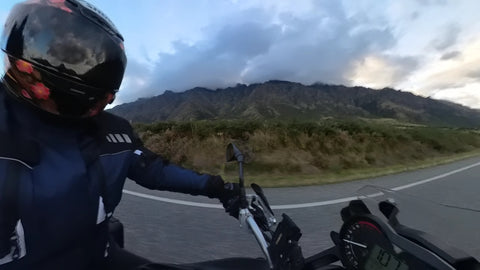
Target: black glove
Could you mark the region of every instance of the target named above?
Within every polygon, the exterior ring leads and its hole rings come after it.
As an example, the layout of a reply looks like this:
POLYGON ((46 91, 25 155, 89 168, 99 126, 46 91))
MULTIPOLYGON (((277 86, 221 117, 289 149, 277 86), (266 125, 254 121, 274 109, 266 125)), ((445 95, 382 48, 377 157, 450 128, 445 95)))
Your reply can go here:
POLYGON ((207 191, 209 198, 218 198, 222 204, 226 212, 233 217, 238 218, 239 212, 240 202, 239 198, 240 194, 240 189, 238 183, 228 183, 230 182, 225 183, 223 179, 219 176, 211 176, 208 184, 207 191))
POLYGON ((238 184, 236 183, 228 183, 228 182, 224 184, 224 188, 222 194, 219 198, 226 212, 233 217, 238 219, 239 215, 240 203, 240 189, 238 184))

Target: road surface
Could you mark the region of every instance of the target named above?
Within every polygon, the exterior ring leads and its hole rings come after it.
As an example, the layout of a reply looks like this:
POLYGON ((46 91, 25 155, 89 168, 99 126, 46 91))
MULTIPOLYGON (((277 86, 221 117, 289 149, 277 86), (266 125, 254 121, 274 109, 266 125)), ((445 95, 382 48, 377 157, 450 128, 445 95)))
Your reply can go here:
MULTIPOLYGON (((238 256, 247 257, 263 257, 253 236, 242 230, 235 219, 225 214, 216 201, 204 197, 165 192, 147 190, 137 185, 133 181, 127 180, 122 201, 115 214, 125 225, 125 237, 127 249, 158 262, 173 263, 186 263, 238 256)), ((449 164, 421 170, 376 178, 329 185, 291 188, 270 188, 264 190, 278 218, 283 213, 288 214, 302 230, 303 235, 300 241, 304 255, 312 255, 332 245, 329 236, 330 231, 339 230, 341 223, 339 212, 341 208, 347 205, 347 198, 353 196, 358 189, 366 185, 373 185, 393 189, 429 200, 462 207, 480 209, 480 201, 478 194, 480 187, 480 156, 449 164)), ((470 224, 473 230, 480 221, 480 214, 468 215, 467 220, 455 221, 470 224)), ((448 216, 443 218, 455 228, 455 222, 448 216)), ((465 245, 472 245, 467 239, 465 245)), ((478 230, 471 233, 478 234, 478 230)), ((478 254, 473 254, 479 259, 478 254)))

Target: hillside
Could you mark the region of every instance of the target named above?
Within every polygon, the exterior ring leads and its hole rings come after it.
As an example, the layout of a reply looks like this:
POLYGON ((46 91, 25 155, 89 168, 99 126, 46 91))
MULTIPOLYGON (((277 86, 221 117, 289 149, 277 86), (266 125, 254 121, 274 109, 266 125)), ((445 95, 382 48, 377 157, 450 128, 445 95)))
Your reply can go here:
POLYGON ((247 85, 239 84, 235 87, 213 90, 198 87, 178 94, 168 90, 164 94, 150 98, 143 98, 133 102, 120 105, 108 111, 135 122, 151 123, 158 121, 181 121, 231 119, 263 120, 267 119, 309 121, 314 121, 324 118, 350 118, 354 117, 371 118, 389 118, 404 122, 437 126, 460 127, 480 127, 480 112, 454 103, 417 96, 409 92, 404 92, 388 88, 380 90, 375 90, 363 87, 348 87, 340 85, 312 84, 308 86, 297 83, 282 81, 269 81, 264 83, 247 85))

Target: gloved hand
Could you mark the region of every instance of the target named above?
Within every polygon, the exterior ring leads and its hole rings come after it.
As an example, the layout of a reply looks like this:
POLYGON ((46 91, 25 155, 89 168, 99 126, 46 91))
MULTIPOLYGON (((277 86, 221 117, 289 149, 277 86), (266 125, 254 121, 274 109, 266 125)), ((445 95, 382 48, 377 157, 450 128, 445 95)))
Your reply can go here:
POLYGON ((238 219, 239 215, 240 201, 240 189, 238 184, 236 183, 226 183, 225 182, 224 187, 222 194, 219 198, 226 212, 233 217, 238 219))
POLYGON ((216 175, 211 177, 209 183, 208 192, 208 196, 212 198, 218 198, 222 204, 226 212, 233 217, 238 219, 240 202, 239 197, 240 193, 240 189, 238 183, 228 183, 230 182, 225 183, 223 179, 220 176, 216 175))

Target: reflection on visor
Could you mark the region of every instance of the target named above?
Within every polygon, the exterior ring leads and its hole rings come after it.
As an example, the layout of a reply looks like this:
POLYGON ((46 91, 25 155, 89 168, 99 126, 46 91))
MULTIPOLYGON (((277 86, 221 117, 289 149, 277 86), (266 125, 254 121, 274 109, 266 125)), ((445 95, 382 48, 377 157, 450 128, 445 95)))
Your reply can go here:
POLYGON ((39 108, 50 113, 67 117, 82 118, 96 115, 103 110, 108 103, 112 102, 115 96, 115 92, 103 89, 93 88, 66 80, 51 73, 40 70, 26 61, 11 57, 7 58, 9 70, 8 68, 5 78, 11 92, 39 108))

